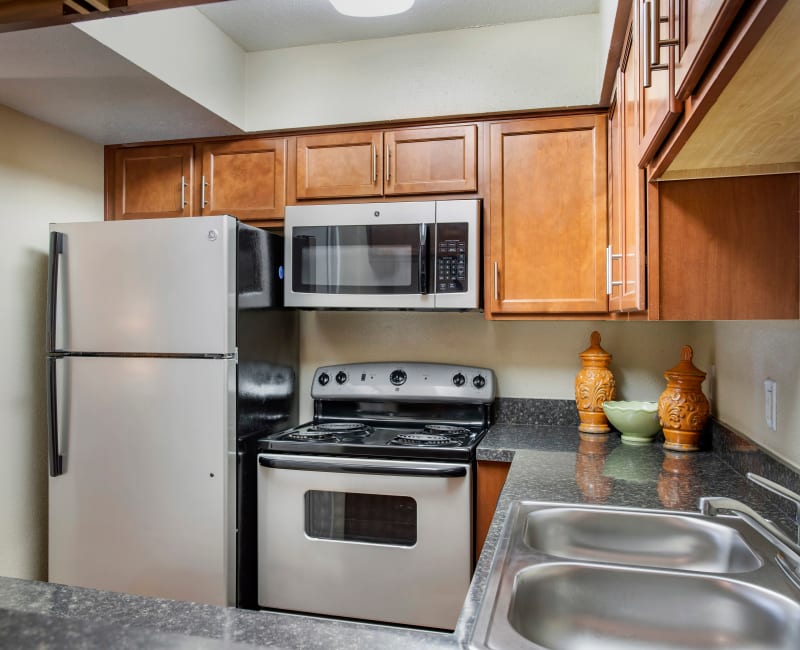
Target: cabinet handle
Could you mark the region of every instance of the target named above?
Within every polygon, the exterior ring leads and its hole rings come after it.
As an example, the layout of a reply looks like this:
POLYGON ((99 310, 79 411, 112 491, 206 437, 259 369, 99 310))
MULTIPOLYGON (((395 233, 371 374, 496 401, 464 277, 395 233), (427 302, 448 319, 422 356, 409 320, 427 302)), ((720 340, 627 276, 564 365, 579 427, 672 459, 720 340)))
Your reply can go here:
POLYGON ((622 254, 612 254, 612 245, 608 245, 606 251, 606 266, 607 288, 607 295, 611 295, 614 286, 623 286, 623 281, 612 281, 612 259, 622 259, 622 254))
POLYGON ((181 208, 187 207, 186 194, 186 190, 187 184, 185 181, 185 176, 181 176, 181 208))
POLYGON ((390 158, 391 154, 390 147, 387 143, 386 148, 386 158, 385 162, 386 168, 385 179, 388 183, 390 180, 390 158))
POLYGON ((644 3, 645 11, 644 27, 645 35, 643 46, 643 88, 650 88, 652 81, 652 71, 667 70, 669 64, 660 62, 660 51, 662 47, 675 46, 679 44, 679 38, 673 37, 666 39, 660 39, 660 24, 669 22, 669 16, 661 16, 660 0, 648 0, 644 3))
POLYGON ((201 207, 204 208, 207 206, 206 195, 206 188, 208 184, 204 175, 202 176, 201 191, 201 207))
POLYGON ((377 181, 377 149, 373 143, 372 146, 372 182, 374 185, 377 181))
POLYGON ((642 72, 643 74, 642 87, 646 89, 651 87, 652 81, 651 69, 652 35, 652 4, 649 0, 644 3, 644 16, 640 16, 640 23, 644 33, 644 37, 642 40, 642 55, 643 61, 642 72))
POLYGON ((494 301, 497 302, 499 301, 499 269, 498 262, 495 261, 493 264, 493 277, 494 301))

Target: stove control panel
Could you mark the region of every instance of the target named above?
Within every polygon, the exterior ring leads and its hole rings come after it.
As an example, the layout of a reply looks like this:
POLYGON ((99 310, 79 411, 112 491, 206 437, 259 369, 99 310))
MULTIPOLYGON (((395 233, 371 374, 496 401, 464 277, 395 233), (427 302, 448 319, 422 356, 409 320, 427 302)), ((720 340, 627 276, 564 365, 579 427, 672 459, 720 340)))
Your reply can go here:
POLYGON ((334 399, 351 400, 362 399, 401 400, 405 401, 491 403, 495 396, 495 379, 492 369, 457 365, 411 362, 372 362, 320 367, 316 371, 312 381, 311 396, 315 399, 334 399))

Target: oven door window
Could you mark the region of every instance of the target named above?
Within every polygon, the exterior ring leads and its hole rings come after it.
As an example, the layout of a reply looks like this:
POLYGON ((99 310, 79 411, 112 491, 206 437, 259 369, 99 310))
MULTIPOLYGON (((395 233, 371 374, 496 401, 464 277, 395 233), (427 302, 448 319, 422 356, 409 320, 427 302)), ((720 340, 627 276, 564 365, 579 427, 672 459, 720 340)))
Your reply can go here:
POLYGON ((417 539, 417 503, 413 498, 405 496, 383 495, 343 492, 310 490, 305 493, 305 534, 313 538, 401 546, 415 546, 417 539))
POLYGON ((394 225, 312 226, 292 228, 292 290, 296 292, 334 294, 426 294, 432 282, 428 279, 432 274, 428 273, 430 250, 429 241, 432 224, 400 224, 394 225))

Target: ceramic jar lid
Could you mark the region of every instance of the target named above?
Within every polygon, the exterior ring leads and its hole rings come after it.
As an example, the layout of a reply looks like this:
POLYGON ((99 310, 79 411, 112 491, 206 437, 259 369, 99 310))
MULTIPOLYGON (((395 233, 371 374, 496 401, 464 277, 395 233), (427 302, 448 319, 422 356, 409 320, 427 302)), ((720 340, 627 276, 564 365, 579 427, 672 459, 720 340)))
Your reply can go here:
POLYGON ((698 380, 701 382, 706 377, 706 373, 698 369, 692 362, 693 356, 693 351, 691 346, 685 345, 681 351, 681 359, 678 364, 664 373, 664 377, 669 381, 685 379, 690 380, 698 380))

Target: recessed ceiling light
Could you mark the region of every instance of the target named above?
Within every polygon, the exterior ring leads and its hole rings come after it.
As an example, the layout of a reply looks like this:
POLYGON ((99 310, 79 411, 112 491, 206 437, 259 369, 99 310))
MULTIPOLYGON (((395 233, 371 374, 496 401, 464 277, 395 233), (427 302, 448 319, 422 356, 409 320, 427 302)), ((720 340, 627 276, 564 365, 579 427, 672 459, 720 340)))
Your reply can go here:
POLYGON ((338 12, 344 15, 356 17, 373 17, 390 15, 402 13, 410 9, 414 3, 414 0, 330 0, 331 3, 338 12))

